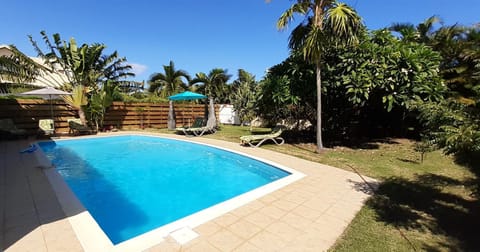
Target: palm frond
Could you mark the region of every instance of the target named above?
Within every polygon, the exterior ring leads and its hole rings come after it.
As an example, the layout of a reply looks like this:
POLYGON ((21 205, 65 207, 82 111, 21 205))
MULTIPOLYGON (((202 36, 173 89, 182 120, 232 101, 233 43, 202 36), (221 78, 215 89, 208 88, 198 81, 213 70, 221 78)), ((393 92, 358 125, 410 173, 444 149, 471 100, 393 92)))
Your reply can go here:
POLYGON ((324 41, 323 36, 324 38, 323 33, 320 27, 314 26, 313 26, 306 37, 302 47, 301 46, 304 58, 313 63, 316 63, 321 57, 322 49, 323 45, 322 42, 324 41))
POLYGON ((187 90, 188 88, 188 84, 191 78, 187 72, 183 70, 176 70, 175 66, 173 61, 170 61, 168 65, 163 66, 164 73, 156 73, 152 75, 148 81, 150 85, 149 90, 151 92, 155 92, 163 97, 168 97, 176 92, 180 89, 187 90), (187 80, 185 83, 183 79, 187 80))
POLYGON ((277 29, 282 30, 286 28, 287 28, 288 24, 294 19, 294 15, 297 14, 305 15, 309 11, 311 6, 311 2, 308 0, 304 0, 302 1, 298 1, 298 2, 294 4, 281 15, 277 22, 277 29))
POLYGON ((291 33, 289 38, 289 42, 288 46, 293 50, 299 50, 305 43, 305 41, 312 28, 311 19, 309 19, 309 22, 305 24, 306 23, 301 23, 294 28, 291 33))
POLYGON ((332 7, 327 10, 323 29, 330 31, 330 37, 334 38, 334 40, 339 42, 349 44, 353 44, 358 42, 358 35, 361 30, 363 26, 361 18, 355 10, 349 6, 343 3, 335 3, 332 7))
POLYGON ((417 29, 420 35, 423 36, 429 36, 432 34, 433 26, 437 23, 438 23, 442 22, 441 18, 438 16, 435 15, 430 17, 423 22, 417 25, 417 29))

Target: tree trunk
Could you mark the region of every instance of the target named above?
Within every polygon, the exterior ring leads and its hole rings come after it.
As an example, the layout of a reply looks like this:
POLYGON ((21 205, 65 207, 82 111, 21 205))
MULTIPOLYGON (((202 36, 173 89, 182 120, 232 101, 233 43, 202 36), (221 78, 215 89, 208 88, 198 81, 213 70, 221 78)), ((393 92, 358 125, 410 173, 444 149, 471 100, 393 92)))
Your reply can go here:
POLYGON ((87 124, 86 119, 85 113, 82 107, 79 107, 78 110, 79 117, 83 125, 86 125, 87 124))
MULTIPOLYGON (((321 81, 321 52, 318 52, 318 55, 316 55, 316 79, 317 93, 316 91, 317 99, 317 130, 316 135, 317 145, 316 152, 319 153, 323 150, 322 131, 322 99, 321 95, 322 93, 321 86, 322 88, 321 81)), ((321 30, 323 30, 323 25, 324 11, 325 5, 329 4, 329 1, 319 0, 321 1, 315 1, 314 12, 314 26, 318 27, 321 30)))
POLYGON ((173 101, 170 100, 169 103, 169 107, 168 120, 167 125, 169 130, 175 130, 176 126, 175 117, 175 112, 173 104, 173 101))
POLYGON ((316 152, 319 153, 321 152, 323 148, 322 133, 322 119, 321 115, 322 109, 322 100, 321 96, 322 92, 321 87, 321 70, 320 61, 318 61, 316 65, 316 71, 317 101, 317 130, 316 134, 317 146, 316 152))

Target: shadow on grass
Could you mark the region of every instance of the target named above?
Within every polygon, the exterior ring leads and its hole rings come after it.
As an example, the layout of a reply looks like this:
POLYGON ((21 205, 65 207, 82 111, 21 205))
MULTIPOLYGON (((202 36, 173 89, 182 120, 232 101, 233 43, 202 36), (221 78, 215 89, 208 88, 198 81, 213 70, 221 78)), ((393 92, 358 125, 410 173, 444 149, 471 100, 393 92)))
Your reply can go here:
MULTIPOLYGON (((474 198, 463 198, 444 190, 448 186, 454 187, 475 182, 471 181, 462 181, 439 175, 427 174, 418 176, 412 180, 396 177, 390 178, 384 181, 379 187, 375 196, 369 199, 367 204, 377 212, 379 220, 388 224, 398 227, 407 229, 414 229, 420 232, 430 232, 435 235, 443 235, 447 237, 448 244, 436 244, 435 247, 450 248, 454 250, 479 251, 480 247, 478 240, 480 236, 480 205, 478 199, 474 198)), ((424 244, 421 248, 430 251, 438 251, 438 248, 430 247, 432 245, 424 244)))
POLYGON ((365 138, 362 138, 358 139, 349 139, 341 141, 331 142, 332 143, 328 143, 333 146, 342 146, 347 147, 353 149, 367 149, 371 150, 375 149, 379 149, 381 144, 398 144, 400 143, 394 140, 395 139, 387 138, 375 139, 365 138))
POLYGON ((416 160, 414 160, 403 158, 397 158, 397 160, 407 163, 415 164, 419 164, 421 163, 416 160))
POLYGON ((282 133, 282 137, 286 140, 287 143, 296 144, 298 144, 303 143, 301 144, 310 143, 315 143, 315 135, 312 131, 308 130, 299 131, 297 130, 287 130, 282 133))
POLYGON ((456 163, 466 167, 472 172, 476 175, 477 179, 476 181, 472 181, 472 183, 468 185, 473 187, 473 196, 477 198, 478 199, 480 199, 480 151, 479 151, 475 153, 471 153, 467 155, 456 155, 455 157, 455 161, 456 163))
MULTIPOLYGON (((327 135, 329 134, 324 134, 323 143, 325 147, 329 148, 338 147, 336 146, 346 147, 352 149, 379 149, 382 144, 401 144, 393 138, 385 137, 387 138, 343 138, 332 136, 327 135)), ((305 130, 301 130, 291 129, 283 132, 281 136, 284 138, 286 143, 293 145, 307 151, 315 152, 315 148, 308 148, 309 143, 310 144, 316 145, 316 134, 313 130, 309 129, 305 130)), ((265 129, 261 129, 264 131, 252 132, 252 134, 265 134, 265 129)))

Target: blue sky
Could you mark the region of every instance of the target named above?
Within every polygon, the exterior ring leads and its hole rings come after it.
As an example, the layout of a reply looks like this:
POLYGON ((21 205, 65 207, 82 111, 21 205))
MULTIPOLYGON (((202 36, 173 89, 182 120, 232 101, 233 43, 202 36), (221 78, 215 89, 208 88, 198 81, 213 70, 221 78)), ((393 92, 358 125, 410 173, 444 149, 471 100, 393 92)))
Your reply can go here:
MULTIPOLYGON (((135 80, 146 80, 153 72, 162 72, 162 66, 173 60, 177 69, 182 69, 193 75, 198 72, 208 72, 214 68, 225 68, 235 79, 238 68, 242 68, 256 75, 257 80, 262 78, 266 69, 284 60, 288 55, 287 43, 289 31, 277 31, 275 26, 278 16, 294 2, 285 0, 273 0, 268 4, 263 0, 135 0, 93 0, 71 1, 48 0, 40 1, 15 0, 2 2, 2 22, 0 22, 0 44, 14 44, 27 55, 37 56, 26 36, 31 35, 43 46, 39 32, 44 29, 48 34, 58 33, 66 40, 73 36, 79 44, 96 42, 106 44, 108 53, 117 50, 120 56, 126 57, 129 63, 135 66, 136 75, 135 80)), ((480 0, 404 0, 400 1, 372 0, 346 0, 345 2, 357 9, 369 29, 376 29, 388 26, 395 22, 410 22, 416 24, 433 15, 439 15, 449 25, 457 23, 467 25, 479 23, 480 0)))

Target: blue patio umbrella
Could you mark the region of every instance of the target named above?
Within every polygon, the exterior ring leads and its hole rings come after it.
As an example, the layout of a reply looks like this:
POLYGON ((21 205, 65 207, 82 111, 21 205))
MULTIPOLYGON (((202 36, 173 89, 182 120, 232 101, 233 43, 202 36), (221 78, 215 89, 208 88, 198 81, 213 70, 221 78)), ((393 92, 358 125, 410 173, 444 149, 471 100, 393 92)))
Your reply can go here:
POLYGON ((172 101, 181 100, 189 100, 204 99, 208 97, 205 95, 188 91, 186 91, 169 97, 169 100, 174 100, 172 101))
MULTIPOLYGON (((205 95, 188 91, 186 91, 169 97, 170 102, 169 103, 168 125, 168 130, 174 130, 176 126, 175 119, 175 114, 172 101, 189 100, 204 99, 208 97, 205 95)), ((192 113, 193 115, 193 110, 192 113)))

